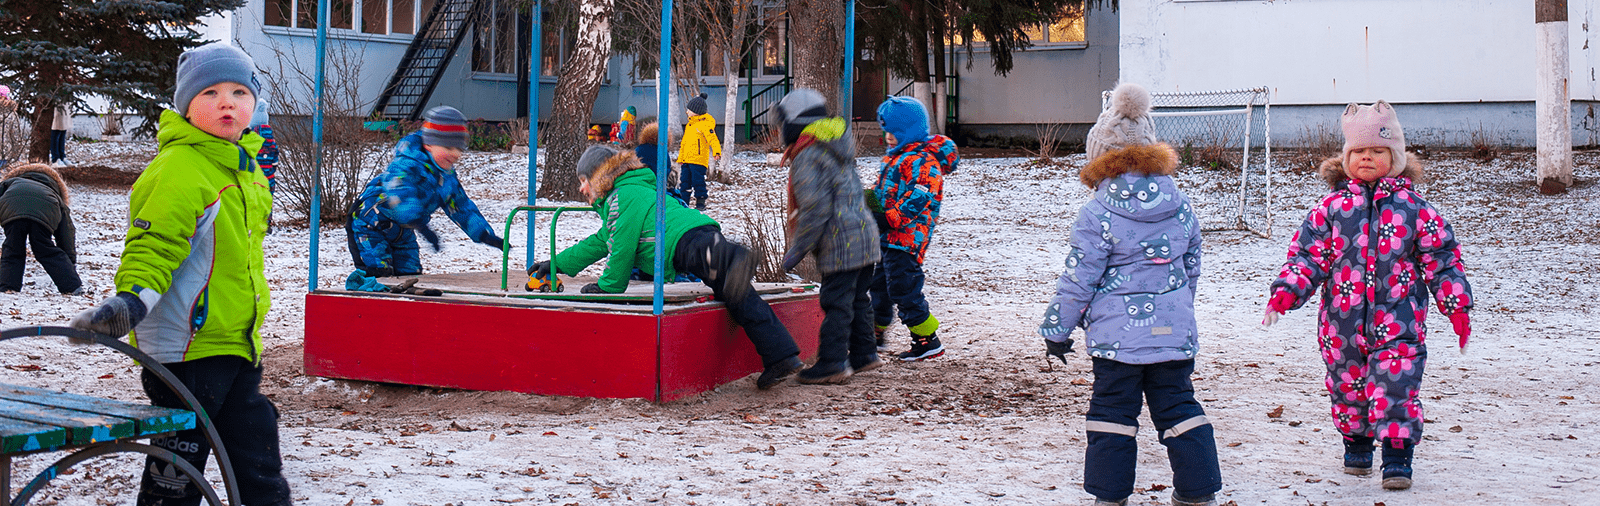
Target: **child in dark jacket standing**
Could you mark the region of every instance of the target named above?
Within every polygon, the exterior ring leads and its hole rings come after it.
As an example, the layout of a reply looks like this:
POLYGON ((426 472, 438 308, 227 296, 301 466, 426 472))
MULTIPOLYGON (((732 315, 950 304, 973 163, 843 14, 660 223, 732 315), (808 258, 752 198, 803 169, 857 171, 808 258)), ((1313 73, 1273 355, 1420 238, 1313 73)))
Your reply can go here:
MULTIPOLYGON (((162 112, 158 129, 159 152, 131 188, 129 227, 115 281, 117 295, 75 316, 70 326, 115 337, 130 335, 129 342, 167 367, 192 392, 217 429, 236 477, 242 503, 257 506, 291 505, 290 488, 282 473, 277 409, 260 391, 262 345, 260 328, 272 301, 264 271, 263 238, 272 201, 269 184, 254 160, 264 139, 246 130, 259 88, 250 56, 224 43, 212 43, 185 52, 178 57, 174 109, 162 112)), ((178 467, 152 457, 147 459, 137 504, 150 506, 199 505, 200 491, 187 481, 170 479, 182 474, 178 467)), ((212 448, 200 429, 192 429, 151 441, 204 470, 212 448)), ((153 405, 183 409, 183 400, 147 369, 140 378, 153 405)))
POLYGON ((1121 84, 1114 91, 1111 107, 1101 114, 1085 141, 1090 162, 1080 173, 1081 181, 1096 192, 1077 214, 1063 273, 1039 331, 1046 338, 1047 354, 1065 361, 1073 342, 1068 337, 1076 326, 1084 328, 1095 377, 1085 426, 1087 437, 1084 489, 1097 498, 1096 506, 1122 505, 1133 492, 1137 450, 1138 417, 1146 400, 1161 444, 1166 446, 1174 473, 1172 503, 1176 506, 1216 505, 1213 495, 1222 487, 1212 427, 1194 396, 1191 379, 1198 350, 1198 335, 1194 309, 1195 287, 1201 268, 1201 233, 1188 199, 1170 177, 1178 167, 1178 156, 1170 146, 1158 142, 1150 116, 1150 95, 1141 85, 1121 84))
POLYGON ((441 209, 475 242, 500 250, 503 243, 465 192, 454 169, 468 143, 466 121, 459 111, 450 106, 438 106, 426 112, 422 128, 400 140, 395 149, 395 157, 386 170, 372 179, 352 205, 352 215, 346 226, 349 247, 355 267, 373 277, 412 275, 420 274, 422 269, 416 235, 422 235, 436 252, 442 248, 429 223, 434 212, 441 209))
POLYGON ((1340 120, 1345 140, 1343 156, 1324 161, 1319 170, 1333 189, 1312 211, 1291 242, 1287 260, 1271 287, 1266 322, 1311 300, 1318 287, 1322 288, 1317 338, 1327 367, 1326 386, 1332 400, 1332 415, 1345 443, 1344 469, 1348 474, 1367 475, 1372 465, 1375 439, 1382 444, 1382 486, 1387 489, 1407 489, 1411 486, 1413 451, 1422 437, 1424 419, 1419 394, 1427 353, 1424 322, 1430 294, 1439 312, 1449 319, 1464 353, 1468 342, 1472 296, 1456 237, 1447 221, 1410 186, 1422 172, 1421 163, 1405 152, 1404 134, 1393 108, 1382 100, 1371 106, 1349 105, 1340 120))
POLYGON ((46 271, 61 294, 82 295, 82 283, 76 270, 75 229, 71 216, 69 192, 59 173, 47 165, 37 163, 18 166, 8 171, 0 182, 0 227, 4 228, 5 240, 0 249, 0 292, 16 292, 21 290, 28 243, 31 242, 34 257, 46 271))
POLYGON ((884 132, 888 134, 891 147, 885 155, 878 179, 873 189, 876 199, 881 205, 888 228, 879 231, 882 250, 882 260, 875 272, 870 291, 874 310, 875 334, 879 343, 898 312, 899 319, 910 329, 912 348, 897 355, 901 361, 921 361, 944 355, 944 349, 936 333, 940 322, 932 314, 923 293, 924 279, 923 265, 941 207, 943 176, 955 172, 959 159, 955 143, 944 135, 930 135, 926 108, 915 98, 895 96, 881 104, 877 112, 884 132))
MULTIPOLYGON (((557 274, 575 275, 603 258, 607 264, 598 281, 582 287, 581 293, 624 293, 635 269, 649 276, 655 276, 656 220, 656 175, 641 164, 635 154, 603 145, 590 146, 576 163, 575 174, 580 183, 579 188, 601 218, 601 229, 556 255, 553 260, 536 262, 527 273, 545 279, 557 274)), ((765 390, 783 381, 805 365, 798 359, 798 346, 771 308, 751 286, 755 263, 748 248, 725 239, 717 222, 694 209, 668 203, 665 210, 665 236, 662 240, 664 279, 673 281, 681 272, 696 276, 712 289, 715 298, 726 303, 729 316, 744 330, 764 364, 764 371, 757 379, 757 388, 765 390)))
POLYGON ((843 118, 827 116, 824 97, 815 90, 801 88, 790 93, 776 105, 783 141, 788 147, 783 158, 790 163, 788 224, 791 239, 783 260, 784 270, 792 270, 808 255, 814 256, 822 276, 819 302, 825 316, 819 331, 819 357, 813 366, 799 373, 796 380, 801 383, 844 383, 854 374, 881 367, 873 335, 871 302, 868 292, 875 264, 881 257, 876 224, 867 210, 850 139, 845 136, 846 126, 843 118))

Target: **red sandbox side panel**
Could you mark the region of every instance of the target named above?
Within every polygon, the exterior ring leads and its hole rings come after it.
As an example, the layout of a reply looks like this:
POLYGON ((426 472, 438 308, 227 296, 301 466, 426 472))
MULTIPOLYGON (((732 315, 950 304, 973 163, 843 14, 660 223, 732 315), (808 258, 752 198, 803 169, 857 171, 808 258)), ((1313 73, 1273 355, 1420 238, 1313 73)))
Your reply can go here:
POLYGON ((304 352, 306 373, 324 377, 479 390, 505 390, 537 394, 613 398, 657 398, 657 355, 655 347, 655 316, 645 315, 451 303, 392 297, 372 297, 311 293, 306 300, 304 352))
MULTIPOLYGON (((728 316, 721 305, 706 310, 668 313, 663 323, 661 345, 661 401, 668 401, 703 392, 763 370, 763 364, 746 335, 728 316)), ((772 303, 771 307, 798 344, 802 360, 810 361, 816 356, 819 328, 824 317, 815 296, 772 303)))

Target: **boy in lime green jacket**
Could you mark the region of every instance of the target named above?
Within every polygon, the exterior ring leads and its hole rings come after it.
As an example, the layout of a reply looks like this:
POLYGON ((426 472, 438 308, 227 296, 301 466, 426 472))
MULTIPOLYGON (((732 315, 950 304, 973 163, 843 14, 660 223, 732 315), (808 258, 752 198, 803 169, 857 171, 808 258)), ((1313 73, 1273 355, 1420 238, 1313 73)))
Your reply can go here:
MULTIPOLYGON (((259 330, 270 304, 270 291, 264 276, 262 243, 273 198, 267 180, 255 160, 264 138, 247 130, 259 89, 250 56, 221 42, 183 52, 178 61, 174 110, 162 111, 158 131, 159 152, 131 189, 127 237, 115 280, 117 295, 74 317, 70 326, 116 337, 131 334, 130 341, 174 373, 195 396, 215 424, 236 475, 243 503, 254 505, 290 505, 289 486, 282 475, 275 406, 260 392, 262 343, 259 330)), ((193 485, 165 477, 182 474, 174 465, 149 457, 137 504, 198 504, 200 493, 193 485)), ((151 441, 172 451, 202 470, 212 448, 199 428, 151 441)), ((146 369, 141 380, 154 405, 183 409, 183 400, 146 369)))

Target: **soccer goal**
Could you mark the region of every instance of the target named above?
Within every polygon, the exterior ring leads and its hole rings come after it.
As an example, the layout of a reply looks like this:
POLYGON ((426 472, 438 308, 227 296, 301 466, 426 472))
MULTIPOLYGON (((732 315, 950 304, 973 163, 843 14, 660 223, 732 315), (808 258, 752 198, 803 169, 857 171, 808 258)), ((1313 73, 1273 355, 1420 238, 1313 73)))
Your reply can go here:
MULTIPOLYGON (((1250 89, 1177 93, 1152 93, 1152 116, 1159 138, 1179 151, 1182 166, 1175 177, 1190 198, 1201 221, 1203 230, 1245 230, 1270 239, 1272 202, 1271 183, 1270 92, 1268 86, 1250 89)), ((1102 93, 1102 110, 1110 106, 1111 90, 1102 93)))

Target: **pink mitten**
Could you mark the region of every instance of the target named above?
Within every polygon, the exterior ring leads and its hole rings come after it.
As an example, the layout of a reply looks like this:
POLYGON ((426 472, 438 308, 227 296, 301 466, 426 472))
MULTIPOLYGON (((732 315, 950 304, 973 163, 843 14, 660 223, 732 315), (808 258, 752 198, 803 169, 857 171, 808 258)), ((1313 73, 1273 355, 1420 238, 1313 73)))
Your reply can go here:
POLYGON ((1294 296, 1290 293, 1286 291, 1277 291, 1271 298, 1268 303, 1268 308, 1282 315, 1292 308, 1294 301, 1294 296))
POLYGON ((1465 353, 1471 331, 1470 316, 1465 312, 1450 315, 1450 320, 1452 324, 1454 332, 1459 336, 1459 345, 1462 353, 1465 353))

